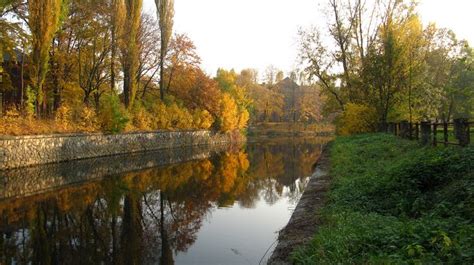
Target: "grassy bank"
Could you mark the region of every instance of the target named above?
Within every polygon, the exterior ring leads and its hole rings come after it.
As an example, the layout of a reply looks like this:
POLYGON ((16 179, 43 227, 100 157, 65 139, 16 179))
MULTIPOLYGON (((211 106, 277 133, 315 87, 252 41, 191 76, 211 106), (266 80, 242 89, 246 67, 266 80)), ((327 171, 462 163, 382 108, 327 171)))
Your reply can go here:
POLYGON ((322 213, 323 224, 309 245, 293 253, 293 260, 298 264, 436 264, 442 263, 455 264, 474 264, 474 148, 442 147, 421 147, 414 141, 409 141, 382 134, 372 134, 337 138, 331 147, 330 152, 333 182, 328 202, 322 213))

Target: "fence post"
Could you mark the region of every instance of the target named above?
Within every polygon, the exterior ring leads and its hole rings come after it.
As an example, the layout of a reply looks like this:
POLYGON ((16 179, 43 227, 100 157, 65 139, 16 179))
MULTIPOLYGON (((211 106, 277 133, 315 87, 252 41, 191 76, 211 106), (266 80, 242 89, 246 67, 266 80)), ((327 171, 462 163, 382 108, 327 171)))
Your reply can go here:
POLYGON ((417 123, 415 125, 415 136, 416 140, 419 140, 420 138, 420 125, 421 124, 417 123))
POLYGON ((402 121, 400 124, 400 136, 403 138, 408 138, 409 136, 409 125, 408 121, 402 121))
POLYGON ((421 144, 424 145, 428 145, 430 144, 431 136, 431 124, 432 123, 424 121, 426 122, 421 122, 421 144))
POLYGON ((435 123, 433 125, 433 146, 437 146, 437 132, 438 130, 437 129, 438 125, 439 124, 435 123))
POLYGON ((470 132, 469 127, 468 120, 464 118, 460 118, 458 119, 454 119, 454 130, 455 136, 458 140, 460 146, 465 146, 469 145, 470 141, 470 132))
POLYGON ((409 139, 412 140, 413 140, 413 124, 411 121, 409 124, 409 139))
POLYGON ((448 146, 449 137, 448 136, 448 123, 445 121, 443 124, 443 130, 444 138, 444 142, 445 146, 448 146))
POLYGON ((391 121, 390 123, 388 123, 387 129, 387 133, 392 133, 393 131, 392 123, 393 124, 391 121))

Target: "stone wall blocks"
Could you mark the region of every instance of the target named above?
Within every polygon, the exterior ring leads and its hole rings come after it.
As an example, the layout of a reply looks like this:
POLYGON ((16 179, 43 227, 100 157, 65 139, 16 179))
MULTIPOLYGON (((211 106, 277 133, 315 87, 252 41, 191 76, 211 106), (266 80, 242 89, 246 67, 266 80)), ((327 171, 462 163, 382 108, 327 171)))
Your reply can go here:
POLYGON ((128 153, 149 151, 169 148, 229 142, 231 139, 226 135, 201 130, 199 131, 167 131, 140 133, 117 134, 113 135, 91 134, 77 134, 42 136, 34 137, 28 136, 0 139, 0 170, 49 163, 96 157, 128 153))

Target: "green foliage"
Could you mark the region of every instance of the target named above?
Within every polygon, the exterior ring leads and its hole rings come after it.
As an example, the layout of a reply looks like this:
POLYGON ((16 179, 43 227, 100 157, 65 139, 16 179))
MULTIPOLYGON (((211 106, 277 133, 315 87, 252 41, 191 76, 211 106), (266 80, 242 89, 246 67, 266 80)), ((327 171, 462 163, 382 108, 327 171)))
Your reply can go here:
POLYGON ((26 94, 27 98, 25 104, 25 111, 28 118, 33 118, 33 117, 35 113, 35 103, 37 99, 35 91, 29 86, 28 86, 26 90, 26 94))
POLYGON ((60 0, 48 0, 46 1, 28 1, 28 25, 29 25, 32 37, 32 63, 30 67, 31 69, 31 81, 32 85, 36 91, 37 95, 38 104, 45 104, 47 100, 45 90, 43 87, 49 68, 50 53, 49 52, 51 43, 54 36, 60 25, 60 17, 64 15, 61 11, 66 12, 67 9, 63 8, 63 5, 68 4, 64 1, 60 0))
POLYGON ((294 252, 293 259, 298 264, 335 264, 339 263, 372 264, 444 264, 474 263, 474 170, 474 151, 472 147, 462 149, 457 147, 443 148, 421 147, 416 143, 381 134, 339 137, 331 147, 331 168, 330 172, 334 179, 328 205, 323 210, 324 223, 311 243, 306 247, 294 252))
MULTIPOLYGON (((350 104, 364 105, 374 109, 377 116, 376 121, 382 125, 390 121, 399 121, 406 120, 413 122, 424 120, 443 120, 448 121, 458 117, 471 118, 473 113, 472 104, 474 99, 473 88, 474 83, 473 52, 466 41, 456 39, 454 32, 444 28, 437 28, 433 23, 424 26, 418 13, 416 1, 374 1, 373 9, 364 7, 357 0, 337 1, 328 1, 327 17, 329 21, 326 28, 312 28, 306 31, 300 31, 300 57, 307 75, 316 78, 322 90, 322 94, 328 97, 323 108, 328 112, 347 115, 346 106, 350 104), (375 30, 361 30, 371 24, 375 30), (376 23, 374 18, 381 18, 376 23), (330 45, 335 42, 341 45, 330 45)), ((356 125, 357 121, 347 120, 350 124, 345 127, 365 127, 364 124, 356 125)), ((365 130, 355 129, 356 133, 365 130)), ((349 128, 345 134, 352 132, 349 128)), ((374 114, 369 111, 368 116, 374 114)))
POLYGON ((116 94, 112 94, 104 97, 103 103, 101 105, 103 106, 100 112, 100 119, 102 126, 103 130, 109 132, 114 133, 118 133, 124 131, 130 119, 128 114, 124 106, 120 104, 120 100, 116 94))

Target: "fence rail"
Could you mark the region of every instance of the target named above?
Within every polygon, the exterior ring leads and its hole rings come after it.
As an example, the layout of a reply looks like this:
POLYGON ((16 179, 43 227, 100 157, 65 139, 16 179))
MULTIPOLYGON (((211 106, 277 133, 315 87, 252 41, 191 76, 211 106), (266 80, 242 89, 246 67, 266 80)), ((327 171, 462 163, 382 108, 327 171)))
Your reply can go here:
POLYGON ((431 122, 411 123, 407 121, 403 121, 398 123, 389 123, 387 127, 387 133, 391 133, 397 136, 408 139, 417 140, 423 144, 436 146, 439 144, 443 144, 446 146, 451 145, 466 146, 471 143, 471 133, 474 133, 474 130, 471 130, 471 127, 474 127, 474 122, 466 119, 456 119, 451 122, 431 122))

